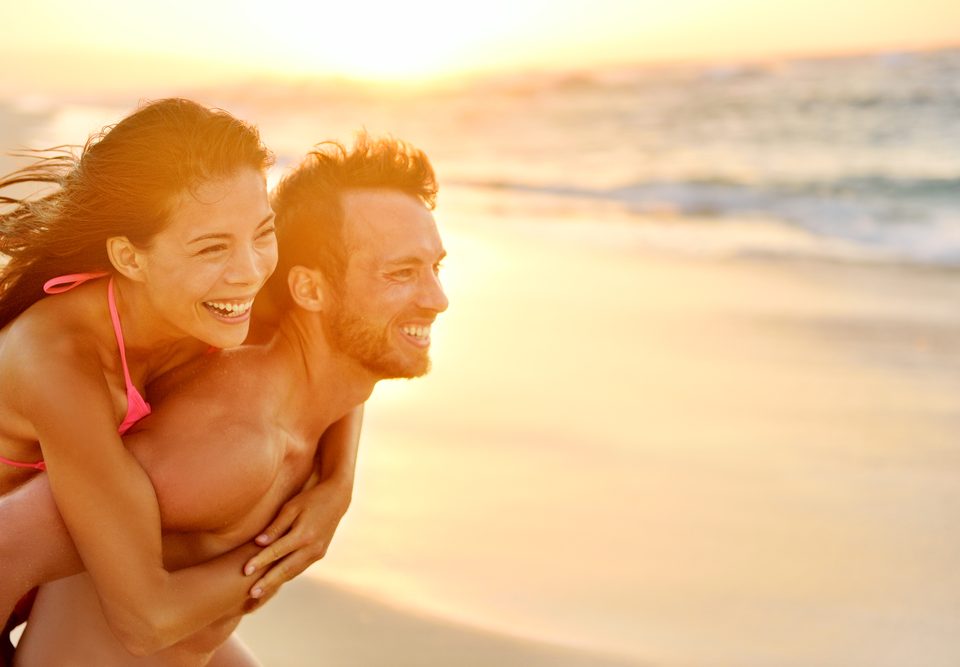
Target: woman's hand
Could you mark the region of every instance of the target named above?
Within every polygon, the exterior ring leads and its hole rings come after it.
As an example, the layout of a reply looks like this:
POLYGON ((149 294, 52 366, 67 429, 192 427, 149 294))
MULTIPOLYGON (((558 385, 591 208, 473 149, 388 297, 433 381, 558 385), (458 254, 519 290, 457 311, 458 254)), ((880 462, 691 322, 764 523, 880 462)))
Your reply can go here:
POLYGON ((250 596, 258 599, 271 595, 284 583, 292 579, 325 555, 334 533, 349 506, 352 495, 352 485, 333 478, 324 481, 309 489, 302 492, 287 502, 270 525, 255 540, 255 544, 266 547, 246 564, 243 572, 248 576, 269 569, 250 589, 250 596))

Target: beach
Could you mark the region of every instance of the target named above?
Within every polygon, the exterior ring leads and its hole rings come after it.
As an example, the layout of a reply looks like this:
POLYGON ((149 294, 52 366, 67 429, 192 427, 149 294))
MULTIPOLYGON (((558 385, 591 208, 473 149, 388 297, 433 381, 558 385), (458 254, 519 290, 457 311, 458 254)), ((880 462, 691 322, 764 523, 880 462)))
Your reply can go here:
POLYGON ((960 581, 956 522, 960 514, 960 386, 960 277, 954 269, 694 256, 649 248, 638 220, 597 231, 574 220, 523 220, 462 203, 453 191, 437 213, 450 257, 443 272, 452 307, 434 326, 434 369, 426 379, 382 384, 368 405, 354 500, 326 558, 241 624, 239 632, 266 666, 280 667, 408 665, 619 666, 954 666, 960 659, 960 581))
MULTIPOLYGON (((267 180, 272 187, 319 140, 349 142, 359 128, 408 140, 428 153, 440 180, 436 217, 449 255, 440 274, 451 304, 431 329, 433 370, 421 380, 381 382, 366 408, 353 502, 326 557, 240 626, 240 633, 270 667, 328 665, 567 665, 695 667, 950 667, 960 664, 960 445, 960 117, 957 113, 960 49, 829 57, 628 65, 573 72, 521 72, 434 89, 374 88, 323 79, 253 78, 221 85, 82 96, 31 94, 0 98, 0 124, 7 149, 81 143, 88 133, 129 113, 140 100, 181 94, 255 122, 278 159, 267 180)), ((3 171, 23 164, 0 155, 3 171)))
POLYGON ((529 667, 629 667, 639 664, 632 660, 559 647, 518 637, 502 635, 412 612, 330 585, 322 585, 302 578, 288 585, 271 604, 270 610, 252 615, 245 621, 241 635, 263 664, 278 667, 297 667, 301 665, 409 665, 462 665, 466 667, 485 667, 491 665, 523 665, 529 667))
POLYGON ((425 379, 379 387, 368 407, 355 500, 326 559, 306 575, 381 600, 389 608, 330 589, 296 589, 240 626, 268 664, 580 664, 526 657, 508 637, 525 637, 529 651, 544 645, 621 657, 635 665, 953 665, 959 660, 960 542, 953 527, 960 514, 960 401, 959 277, 955 270, 902 266, 695 256, 652 249, 643 240, 643 221, 608 221, 601 233, 578 218, 524 221, 500 208, 468 206, 453 191, 437 213, 450 255, 444 275, 452 306, 435 327, 434 371, 425 379), (296 641, 300 657, 281 658, 294 617, 310 625, 296 641), (344 600, 348 615, 370 615, 372 625, 344 622, 336 610, 344 600), (477 630, 421 620, 421 613, 477 630), (323 663, 325 646, 338 657, 323 663))

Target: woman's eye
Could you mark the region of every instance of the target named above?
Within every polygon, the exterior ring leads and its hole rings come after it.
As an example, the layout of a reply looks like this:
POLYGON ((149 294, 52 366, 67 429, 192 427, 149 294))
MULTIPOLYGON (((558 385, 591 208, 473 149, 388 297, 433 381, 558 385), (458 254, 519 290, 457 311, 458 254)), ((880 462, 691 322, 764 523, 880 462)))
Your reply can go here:
POLYGON ((221 252, 226 250, 227 248, 226 244, 218 244, 201 248, 197 253, 197 255, 209 255, 221 252))
POLYGON ((272 226, 266 229, 265 229, 258 235, 257 239, 262 239, 271 237, 275 235, 276 228, 272 226))
POLYGON ((435 275, 439 275, 439 274, 444 267, 444 266, 440 261, 433 266, 433 271, 435 275))
POLYGON ((408 279, 413 277, 414 273, 413 269, 403 269, 401 270, 395 271, 390 274, 392 278, 402 280, 408 279))

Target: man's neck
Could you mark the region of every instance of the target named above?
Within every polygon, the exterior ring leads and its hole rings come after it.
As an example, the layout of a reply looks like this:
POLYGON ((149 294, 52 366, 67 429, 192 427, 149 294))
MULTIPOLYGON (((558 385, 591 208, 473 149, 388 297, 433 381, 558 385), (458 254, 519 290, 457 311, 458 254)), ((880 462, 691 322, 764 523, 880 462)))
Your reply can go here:
POLYGON ((282 318, 272 339, 265 347, 269 365, 277 371, 283 396, 278 403, 290 429, 310 439, 318 438, 328 426, 365 401, 370 395, 378 378, 352 359, 336 351, 328 344, 320 318, 317 314, 293 310, 282 318))

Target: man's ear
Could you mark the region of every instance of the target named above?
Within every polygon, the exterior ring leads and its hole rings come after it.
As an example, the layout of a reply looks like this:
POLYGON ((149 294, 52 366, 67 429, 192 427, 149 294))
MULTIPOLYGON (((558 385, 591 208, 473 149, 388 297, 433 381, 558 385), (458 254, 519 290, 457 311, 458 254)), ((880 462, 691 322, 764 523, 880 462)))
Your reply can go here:
POLYGON ((106 249, 109 260, 118 273, 134 281, 142 282, 146 279, 144 274, 145 262, 145 257, 127 237, 123 236, 109 237, 106 242, 106 249))
POLYGON ((323 309, 324 295, 327 284, 321 272, 317 269, 311 269, 297 264, 289 270, 287 278, 288 286, 292 299, 300 308, 317 313, 323 309))

